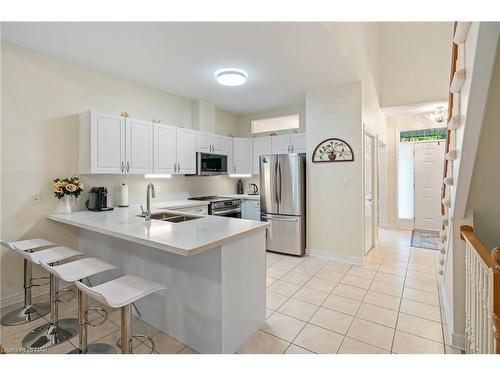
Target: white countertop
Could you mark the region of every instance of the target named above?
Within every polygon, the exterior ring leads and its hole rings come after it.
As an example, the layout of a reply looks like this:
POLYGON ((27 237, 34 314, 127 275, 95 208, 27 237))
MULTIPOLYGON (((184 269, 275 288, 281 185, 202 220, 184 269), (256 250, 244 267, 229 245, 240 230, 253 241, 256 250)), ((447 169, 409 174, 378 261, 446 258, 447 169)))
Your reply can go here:
POLYGON ((243 194, 221 194, 220 197, 223 197, 236 198, 250 200, 260 200, 260 196, 259 194, 255 195, 243 194))
MULTIPOLYGON (((115 207, 113 211, 96 212, 88 211, 78 211, 67 214, 52 214, 48 216, 49 219, 55 221, 126 240, 185 256, 191 256, 235 240, 268 227, 268 223, 256 221, 215 216, 202 216, 198 219, 177 223, 173 223, 155 220, 147 222, 141 217, 135 216, 141 213, 139 205, 131 205, 130 207, 124 208, 115 207)), ((152 205, 152 212, 169 211, 175 211, 175 208, 180 208, 204 205, 209 202, 183 200, 178 201, 156 202, 152 205)))

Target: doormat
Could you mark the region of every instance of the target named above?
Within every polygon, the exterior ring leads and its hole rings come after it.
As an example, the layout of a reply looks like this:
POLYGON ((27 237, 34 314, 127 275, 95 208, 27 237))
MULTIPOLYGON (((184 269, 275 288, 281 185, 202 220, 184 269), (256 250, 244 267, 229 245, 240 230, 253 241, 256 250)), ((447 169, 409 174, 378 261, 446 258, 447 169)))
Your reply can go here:
POLYGON ((440 241, 439 236, 439 232, 435 231, 413 230, 411 238, 411 246, 414 247, 434 250, 438 250, 439 242, 440 241))

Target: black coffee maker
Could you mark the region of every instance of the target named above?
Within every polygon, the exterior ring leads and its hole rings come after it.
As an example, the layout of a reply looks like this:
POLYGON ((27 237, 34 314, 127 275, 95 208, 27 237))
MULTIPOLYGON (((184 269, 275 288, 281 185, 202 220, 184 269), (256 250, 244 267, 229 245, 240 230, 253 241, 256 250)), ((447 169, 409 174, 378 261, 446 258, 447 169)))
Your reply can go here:
POLYGON ((89 200, 86 201, 85 205, 88 210, 93 211, 106 211, 113 210, 113 208, 107 206, 107 191, 106 187, 93 187, 89 194, 89 200))

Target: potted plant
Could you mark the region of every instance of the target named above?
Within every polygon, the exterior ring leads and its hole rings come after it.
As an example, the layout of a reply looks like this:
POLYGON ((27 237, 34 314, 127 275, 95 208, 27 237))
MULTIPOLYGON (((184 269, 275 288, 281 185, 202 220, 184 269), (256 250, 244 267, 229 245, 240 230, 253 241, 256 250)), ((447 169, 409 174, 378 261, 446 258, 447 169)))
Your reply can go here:
POLYGON ((55 197, 59 199, 64 199, 64 213, 71 213, 70 197, 73 196, 76 198, 80 195, 83 190, 83 184, 78 177, 73 176, 65 178, 62 179, 58 178, 53 181, 53 189, 55 197))

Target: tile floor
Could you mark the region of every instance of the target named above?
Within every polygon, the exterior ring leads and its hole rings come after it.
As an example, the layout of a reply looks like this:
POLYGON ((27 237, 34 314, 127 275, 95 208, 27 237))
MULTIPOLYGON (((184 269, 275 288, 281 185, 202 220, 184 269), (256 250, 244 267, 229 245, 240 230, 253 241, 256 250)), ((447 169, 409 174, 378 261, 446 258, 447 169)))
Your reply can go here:
MULTIPOLYGON (((380 230, 379 245, 370 251, 363 266, 354 266, 313 257, 298 258, 274 253, 267 253, 267 283, 266 323, 239 349, 238 353, 333 354, 363 353, 368 354, 385 353, 460 353, 445 343, 438 293, 437 268, 437 251, 409 247, 411 231, 392 231, 380 230)), ((190 348, 137 318, 133 324, 134 333, 152 336, 156 344, 155 353, 196 353, 190 348)), ((20 351, 22 338, 31 330, 44 322, 44 318, 29 324, 15 327, 0 326, 0 342, 7 351, 13 352, 20 351)), ((89 327, 89 342, 102 342, 114 345, 119 336, 119 310, 111 311, 108 322, 99 327, 89 327)), ((60 306, 60 317, 76 317, 77 305, 75 299, 60 306)), ((50 349, 47 353, 66 353, 79 345, 76 337, 69 341, 50 349)), ((137 340, 134 344, 134 353, 151 353, 150 342, 137 340)), ((16 306, 9 306, 1 310, 2 315, 16 306)), ((91 318, 98 316, 93 312, 91 318)))

